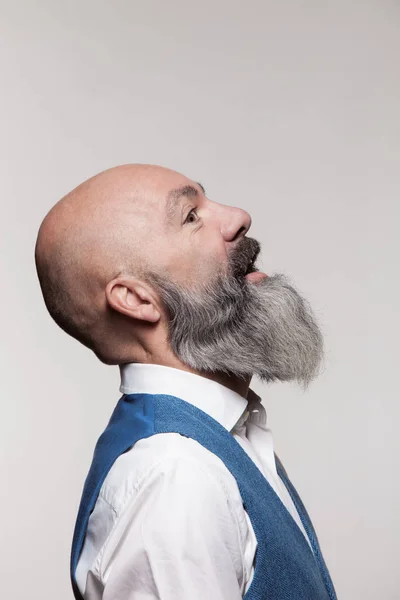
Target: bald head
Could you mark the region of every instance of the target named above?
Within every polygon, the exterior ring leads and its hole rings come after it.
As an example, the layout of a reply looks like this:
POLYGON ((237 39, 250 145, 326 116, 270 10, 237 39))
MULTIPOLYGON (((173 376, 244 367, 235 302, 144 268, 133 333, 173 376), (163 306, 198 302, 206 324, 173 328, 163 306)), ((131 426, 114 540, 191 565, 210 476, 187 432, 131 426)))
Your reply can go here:
POLYGON ((94 351, 103 362, 118 364, 134 360, 159 361, 158 353, 165 357, 167 331, 170 331, 170 316, 160 283, 160 276, 179 288, 197 292, 231 267, 242 276, 254 255, 255 245, 248 240, 241 246, 242 251, 231 256, 251 225, 250 216, 242 209, 216 203, 207 198, 201 185, 172 170, 150 165, 126 165, 105 171, 86 181, 63 198, 49 211, 39 230, 35 255, 38 274, 46 305, 51 315, 61 328, 94 351))
POLYGON ((111 169, 86 181, 64 197, 51 209, 43 221, 39 231, 36 248, 36 258, 39 265, 43 263, 57 269, 61 259, 63 264, 63 272, 72 268, 71 275, 77 276, 76 268, 78 264, 86 277, 104 280, 117 270, 123 268, 126 260, 135 261, 151 211, 157 209, 155 180, 165 168, 136 165, 128 165, 111 169))
POLYGON ((46 305, 52 317, 65 331, 92 349, 100 332, 95 333, 103 319, 106 308, 104 289, 108 282, 120 274, 130 274, 142 279, 149 270, 157 271, 157 264, 150 265, 155 233, 162 236, 164 220, 160 218, 164 211, 165 200, 169 190, 178 184, 189 182, 185 177, 173 171, 160 167, 148 165, 125 165, 105 171, 84 182, 60 200, 47 214, 39 230, 35 252, 38 275, 46 305))

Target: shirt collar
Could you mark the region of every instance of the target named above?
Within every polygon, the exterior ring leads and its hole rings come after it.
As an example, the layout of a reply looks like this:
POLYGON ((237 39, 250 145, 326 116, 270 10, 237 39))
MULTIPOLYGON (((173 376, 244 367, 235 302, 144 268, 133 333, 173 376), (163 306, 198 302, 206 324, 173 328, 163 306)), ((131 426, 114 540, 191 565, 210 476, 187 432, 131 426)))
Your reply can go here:
POLYGON ((253 390, 249 389, 247 399, 219 383, 199 375, 178 369, 161 365, 136 363, 128 363, 120 366, 121 379, 120 392, 126 394, 133 394, 144 393, 173 395, 192 404, 213 418, 230 432, 245 412, 249 403, 260 401, 260 398, 253 390))

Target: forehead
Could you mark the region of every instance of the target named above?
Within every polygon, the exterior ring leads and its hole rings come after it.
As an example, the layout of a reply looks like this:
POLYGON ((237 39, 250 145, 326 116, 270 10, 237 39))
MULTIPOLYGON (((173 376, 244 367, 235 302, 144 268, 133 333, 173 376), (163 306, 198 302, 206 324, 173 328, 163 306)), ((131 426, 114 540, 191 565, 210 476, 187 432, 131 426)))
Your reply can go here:
POLYGON ((203 186, 197 182, 189 178, 182 174, 175 171, 163 168, 159 168, 156 172, 151 173, 150 183, 151 187, 166 198, 174 189, 176 189, 191 185, 198 188, 204 192, 203 186))
POLYGON ((202 185, 175 171, 159 167, 148 169, 142 169, 140 173, 128 174, 125 189, 127 193, 124 199, 127 201, 129 211, 133 208, 135 221, 142 228, 147 229, 151 223, 151 229, 160 225, 168 228, 177 219, 177 215, 182 209, 182 205, 185 200, 192 199, 203 194, 204 190, 202 185))
POLYGON ((154 209, 164 222, 170 222, 176 214, 185 198, 193 198, 201 195, 205 193, 202 185, 177 172, 170 170, 161 168, 150 174, 146 173, 145 175, 150 175, 137 182, 139 184, 138 197, 142 196, 144 203, 152 213, 154 209))

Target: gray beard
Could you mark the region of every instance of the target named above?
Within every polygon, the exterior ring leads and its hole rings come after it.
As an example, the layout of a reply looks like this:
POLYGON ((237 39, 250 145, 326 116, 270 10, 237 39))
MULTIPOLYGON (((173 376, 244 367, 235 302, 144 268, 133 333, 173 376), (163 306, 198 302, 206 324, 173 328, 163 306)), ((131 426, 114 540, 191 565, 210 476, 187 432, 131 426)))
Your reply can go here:
POLYGON ((196 290, 178 285, 164 276, 154 273, 148 274, 149 279, 158 291, 169 316, 168 327, 168 339, 172 350, 182 362, 199 372, 223 372, 243 378, 255 375, 263 382, 283 381, 295 381, 305 390, 318 374, 323 355, 323 337, 307 301, 294 288, 284 274, 276 274, 256 283, 251 283, 241 275, 234 275, 232 271, 227 274, 218 273, 216 277, 196 290))

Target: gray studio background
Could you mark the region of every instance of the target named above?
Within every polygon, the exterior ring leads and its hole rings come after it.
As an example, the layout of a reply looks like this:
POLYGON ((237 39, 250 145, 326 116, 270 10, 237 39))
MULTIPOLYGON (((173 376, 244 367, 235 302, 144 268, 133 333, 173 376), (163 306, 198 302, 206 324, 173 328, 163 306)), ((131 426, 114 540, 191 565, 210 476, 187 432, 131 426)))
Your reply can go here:
POLYGON ((119 369, 102 365, 90 352, 60 331, 47 315, 36 279, 32 249, 43 216, 58 199, 88 177, 108 167, 127 162, 148 162, 171 167, 203 183, 212 200, 245 208, 254 217, 250 234, 263 244, 261 266, 267 273, 285 272, 310 301, 324 330, 327 352, 324 372, 305 394, 291 384, 263 386, 254 378, 252 387, 262 395, 277 449, 313 518, 340 600, 394 600, 400 598, 398 385, 399 331, 398 239, 400 175, 400 3, 395 1, 322 0, 198 1, 1 1, 1 93, 0 97, 1 287, 1 596, 10 600, 72 600, 68 572, 69 550, 79 497, 95 443, 119 397, 119 369))

